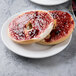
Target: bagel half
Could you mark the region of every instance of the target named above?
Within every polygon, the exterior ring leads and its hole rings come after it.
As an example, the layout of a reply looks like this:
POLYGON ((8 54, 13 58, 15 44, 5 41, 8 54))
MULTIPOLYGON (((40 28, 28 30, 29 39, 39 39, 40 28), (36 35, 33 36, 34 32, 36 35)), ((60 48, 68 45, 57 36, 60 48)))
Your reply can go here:
POLYGON ((40 43, 38 44, 49 45, 54 45, 62 42, 68 38, 72 33, 74 29, 74 21, 72 17, 69 13, 61 11, 53 10, 55 11, 49 11, 49 13, 53 16, 54 20, 54 26, 53 30, 49 33, 49 35, 37 43, 40 43))
POLYGON ((40 41, 41 40, 47 36, 51 31, 53 27, 54 23, 53 17, 46 11, 36 10, 38 11, 32 11, 26 12, 18 16, 11 21, 8 28, 8 36, 15 42, 21 44, 29 44, 40 41))

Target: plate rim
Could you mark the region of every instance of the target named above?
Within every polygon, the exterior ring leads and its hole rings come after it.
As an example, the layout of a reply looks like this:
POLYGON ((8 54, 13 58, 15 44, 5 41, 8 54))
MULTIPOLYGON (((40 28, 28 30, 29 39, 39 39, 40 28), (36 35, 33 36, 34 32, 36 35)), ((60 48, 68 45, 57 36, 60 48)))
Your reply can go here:
MULTIPOLYGON (((68 42, 64 48, 62 48, 62 50, 53 53, 53 54, 50 54, 50 55, 45 55, 45 56, 43 56, 42 57, 40 56, 40 57, 38 56, 37 58, 36 56, 33 56, 32 57, 28 55, 26 56, 25 55, 22 55, 22 53, 20 54, 20 53, 18 53, 18 52, 14 51, 15 49, 13 49, 13 48, 11 49, 4 40, 3 38, 3 34, 2 34, 3 28, 4 28, 6 22, 14 16, 16 17, 18 15, 27 11, 20 12, 13 15, 13 16, 10 17, 4 23, 1 29, 1 38, 4 44, 10 51, 14 52, 16 54, 24 57, 28 57, 28 58, 34 58, 34 59, 38 59, 38 58, 46 58, 46 57, 51 57, 51 56, 55 55, 61 52, 61 51, 63 51, 69 44, 72 38, 72 35, 70 36, 70 38, 68 42), (13 50, 12 49, 13 49, 13 50)), ((29 11, 29 10, 28 10, 29 11)), ((8 25, 7 25, 8 26, 8 25)))
POLYGON ((69 0, 59 3, 55 4, 45 4, 33 1, 34 0, 29 0, 32 2, 40 5, 49 6, 53 5, 51 6, 56 5, 62 4, 69 1, 69 0))
MULTIPOLYGON (((2 34, 2 29, 1 31, 1 38, 4 44, 8 49, 14 53, 23 57, 32 58, 37 59, 50 57, 55 55, 59 53, 64 50, 69 44, 72 38, 72 35, 71 35, 69 40, 66 46, 65 47, 65 48, 62 48, 62 50, 55 52, 54 53, 50 55, 44 56, 40 57, 42 56, 38 57, 40 56, 37 57, 33 56, 32 57, 27 55, 28 56, 26 56, 21 53, 19 53, 13 50, 16 50, 12 48, 12 49, 7 45, 3 39, 2 34)), ((45 45, 44 44, 44 46, 45 46, 45 45)))

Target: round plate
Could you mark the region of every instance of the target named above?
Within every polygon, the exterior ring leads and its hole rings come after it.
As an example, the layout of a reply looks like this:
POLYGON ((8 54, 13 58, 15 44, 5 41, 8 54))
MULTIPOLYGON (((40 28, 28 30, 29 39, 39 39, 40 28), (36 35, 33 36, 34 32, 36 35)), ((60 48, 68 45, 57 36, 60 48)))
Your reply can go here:
POLYGON ((68 1, 69 0, 29 0, 31 1, 38 4, 43 5, 56 5, 61 4, 68 1))
MULTIPOLYGON (((18 13, 11 17, 3 24, 2 30, 1 30, 1 38, 2 38, 2 40, 6 46, 6 47, 15 53, 19 55, 24 56, 24 57, 29 57, 29 58, 44 58, 44 57, 49 57, 49 56, 52 56, 62 51, 63 49, 66 48, 70 41, 71 41, 72 35, 68 39, 61 43, 53 46, 45 46, 45 45, 40 45, 35 43, 34 44, 30 44, 30 45, 21 45, 21 44, 18 44, 14 42, 8 37, 8 33, 7 33, 8 26, 12 19, 14 18, 20 14, 21 14, 21 13, 18 13)), ((25 11, 24 11, 25 12, 25 11)), ((22 13, 23 13, 23 12, 22 13)))

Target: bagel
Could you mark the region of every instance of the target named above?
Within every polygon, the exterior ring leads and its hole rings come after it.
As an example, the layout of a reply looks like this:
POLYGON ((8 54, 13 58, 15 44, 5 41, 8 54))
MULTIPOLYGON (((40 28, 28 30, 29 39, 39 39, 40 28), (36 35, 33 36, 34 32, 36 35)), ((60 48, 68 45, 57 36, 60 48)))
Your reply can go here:
POLYGON ((54 20, 52 16, 46 11, 36 10, 37 11, 32 11, 26 12, 22 14, 21 14, 15 18, 11 21, 8 27, 8 36, 15 42, 21 44, 29 44, 40 41, 41 40, 47 36, 51 31, 53 27, 54 23, 54 20))
POLYGON ((40 43, 38 44, 49 45, 54 45, 62 42, 68 38, 72 33, 74 28, 74 21, 72 17, 69 13, 57 10, 53 10, 55 11, 49 11, 50 15, 52 15, 54 19, 54 26, 53 30, 49 33, 49 35, 37 43, 40 43))

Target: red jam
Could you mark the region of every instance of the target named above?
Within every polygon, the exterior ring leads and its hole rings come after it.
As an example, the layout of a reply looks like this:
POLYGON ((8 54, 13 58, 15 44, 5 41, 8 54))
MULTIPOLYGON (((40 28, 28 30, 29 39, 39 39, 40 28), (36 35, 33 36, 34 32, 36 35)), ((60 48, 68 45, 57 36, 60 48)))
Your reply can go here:
POLYGON ((26 40, 36 37, 40 34, 45 31, 45 30, 49 25, 52 21, 53 23, 53 19, 52 18, 48 13, 44 12, 34 11, 29 11, 31 12, 27 12, 19 16, 12 21, 9 25, 9 30, 11 37, 17 40, 26 40), (26 35, 25 33, 25 29, 29 30, 27 28, 27 24, 29 21, 32 25, 32 27, 31 31, 28 31, 26 35))
POLYGON ((65 36, 67 33, 68 35, 68 33, 72 26, 73 28, 74 24, 74 21, 72 19, 70 14, 66 12, 60 11, 49 11, 49 13, 54 17, 52 18, 56 19, 56 25, 55 30, 54 28, 50 34, 50 37, 49 38, 45 38, 46 43, 47 42, 59 39, 60 38, 63 36, 65 36))
POLYGON ((38 35, 39 30, 37 29, 35 29, 30 31, 27 33, 31 36, 29 37, 32 38, 38 35))

